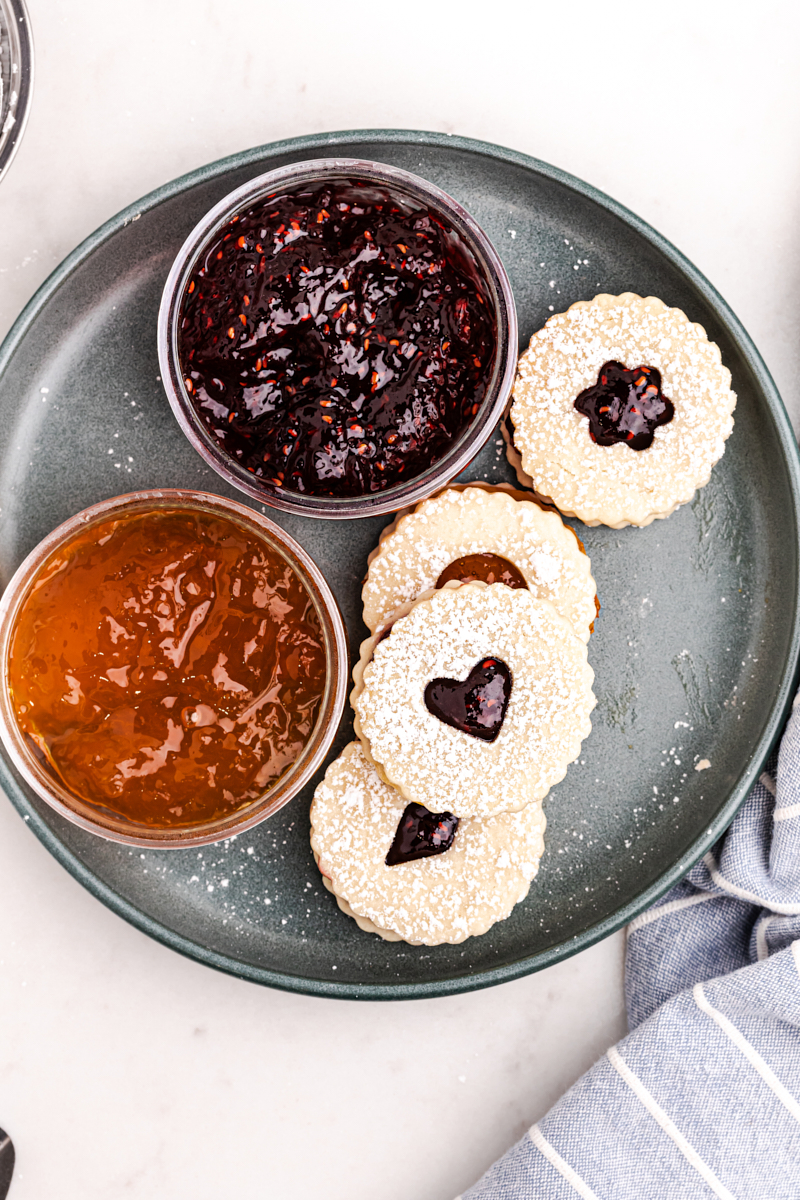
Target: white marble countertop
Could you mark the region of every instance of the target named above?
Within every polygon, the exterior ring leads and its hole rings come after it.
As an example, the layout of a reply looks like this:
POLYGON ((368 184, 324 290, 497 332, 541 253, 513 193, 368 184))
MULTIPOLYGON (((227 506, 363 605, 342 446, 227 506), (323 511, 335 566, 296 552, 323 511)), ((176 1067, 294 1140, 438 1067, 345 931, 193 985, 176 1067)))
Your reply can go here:
MULTIPOLYGON (((323 130, 389 126, 454 132, 517 148, 582 177, 630 207, 672 240, 717 286, 753 336, 775 377, 796 427, 800 424, 800 164, 800 86, 792 57, 800 32, 800 8, 789 0, 776 0, 758 11, 716 0, 655 6, 632 0, 577 0, 572 5, 444 3, 279 5, 265 0, 210 4, 191 0, 148 0, 110 5, 94 0, 29 0, 38 63, 33 110, 19 153, 0 189, 0 336, 57 262, 98 225, 149 190, 210 160, 271 140, 323 130)), ((239 982, 183 959, 130 927, 92 898, 51 858, 5 801, 0 808, 0 1123, 13 1137, 19 1155, 10 1200, 161 1200, 280 1196, 292 1200, 450 1200, 531 1124, 624 1029, 621 934, 539 975, 486 991, 422 1003, 362 1004, 297 997, 239 982)))

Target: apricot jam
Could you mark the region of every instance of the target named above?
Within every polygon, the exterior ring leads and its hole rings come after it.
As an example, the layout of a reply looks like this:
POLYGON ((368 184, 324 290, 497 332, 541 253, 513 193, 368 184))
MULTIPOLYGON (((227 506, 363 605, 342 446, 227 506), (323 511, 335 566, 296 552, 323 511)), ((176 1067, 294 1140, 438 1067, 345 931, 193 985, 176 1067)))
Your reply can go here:
POLYGON ((500 582, 514 589, 528 589, 525 578, 515 565, 503 557, 492 553, 476 553, 463 556, 455 560, 444 569, 437 580, 435 587, 440 589, 448 582, 455 580, 466 583, 476 580, 485 582, 490 585, 500 582))
POLYGON ((384 184, 343 178, 302 183, 235 216, 202 250, 181 300, 178 347, 184 386, 197 415, 220 448, 271 491, 277 489, 319 497, 352 497, 379 492, 415 477, 442 458, 474 419, 487 393, 497 353, 496 321, 486 280, 468 245, 442 215, 384 184))
POLYGON ((240 809, 262 795, 295 761, 312 733, 326 682, 326 656, 319 619, 308 591, 289 564, 255 533, 217 513, 178 508, 136 512, 95 524, 55 551, 41 568, 20 609, 12 637, 8 668, 9 691, 19 729, 40 761, 75 796, 88 805, 147 827, 167 829, 214 821, 240 809))

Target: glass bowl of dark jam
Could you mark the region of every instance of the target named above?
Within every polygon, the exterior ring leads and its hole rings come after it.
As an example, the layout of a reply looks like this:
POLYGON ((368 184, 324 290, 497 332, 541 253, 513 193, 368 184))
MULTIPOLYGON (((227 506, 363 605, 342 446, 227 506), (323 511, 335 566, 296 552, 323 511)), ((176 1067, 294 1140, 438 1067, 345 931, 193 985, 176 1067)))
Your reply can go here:
POLYGON ((348 680, 348 656, 344 626, 333 595, 311 558, 272 521, 236 502, 200 492, 165 490, 136 493, 102 502, 68 520, 42 541, 19 568, 0 601, 0 737, 17 771, 38 795, 74 824, 113 841, 144 847, 184 847, 215 842, 246 830, 275 813, 307 783, 324 760, 342 716, 348 680))
POLYGON ((173 411, 193 446, 222 477, 256 499, 285 511, 324 518, 350 518, 391 512, 424 498, 462 471, 490 436, 511 392, 517 356, 517 319, 509 279, 492 244, 476 222, 456 201, 428 182, 391 166, 349 159, 325 159, 291 165, 252 180, 219 203, 191 233, 169 273, 159 314, 158 343, 162 376, 173 411))

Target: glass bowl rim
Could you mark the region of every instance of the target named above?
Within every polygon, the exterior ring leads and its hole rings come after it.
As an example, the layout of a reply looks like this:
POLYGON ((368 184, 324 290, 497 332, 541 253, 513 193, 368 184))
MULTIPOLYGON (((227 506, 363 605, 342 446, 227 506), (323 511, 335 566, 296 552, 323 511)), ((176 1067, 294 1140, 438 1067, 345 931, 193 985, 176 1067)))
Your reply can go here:
POLYGON ((29 118, 34 80, 34 55, 30 19, 24 0, 0 0, 0 25, 7 26, 12 64, 17 66, 16 76, 18 80, 16 94, 12 93, 13 104, 0 103, 0 179, 2 179, 18 149, 29 118))

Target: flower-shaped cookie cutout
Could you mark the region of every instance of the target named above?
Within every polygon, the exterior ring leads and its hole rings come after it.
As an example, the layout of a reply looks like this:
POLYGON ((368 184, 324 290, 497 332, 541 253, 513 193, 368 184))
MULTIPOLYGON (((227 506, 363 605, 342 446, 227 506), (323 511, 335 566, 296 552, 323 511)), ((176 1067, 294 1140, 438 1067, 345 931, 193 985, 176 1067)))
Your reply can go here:
POLYGON ((592 525, 604 524, 617 528, 630 524, 641 526, 669 515, 706 483, 732 429, 736 397, 730 386, 730 372, 722 365, 719 347, 709 341, 703 328, 658 299, 626 293, 620 296, 601 295, 554 316, 533 336, 528 350, 521 356, 510 416, 514 436, 509 458, 521 481, 569 515, 592 525), (670 420, 666 406, 649 422, 636 421, 636 402, 625 403, 616 424, 625 426, 623 439, 610 444, 597 432, 604 422, 611 424, 612 399, 587 415, 576 407, 576 401, 601 385, 605 367, 636 373, 633 389, 641 388, 641 403, 660 408, 657 394, 649 391, 658 372, 658 394, 675 408, 670 420))

